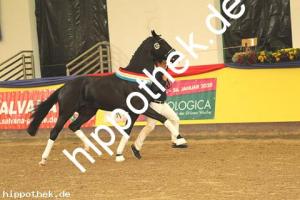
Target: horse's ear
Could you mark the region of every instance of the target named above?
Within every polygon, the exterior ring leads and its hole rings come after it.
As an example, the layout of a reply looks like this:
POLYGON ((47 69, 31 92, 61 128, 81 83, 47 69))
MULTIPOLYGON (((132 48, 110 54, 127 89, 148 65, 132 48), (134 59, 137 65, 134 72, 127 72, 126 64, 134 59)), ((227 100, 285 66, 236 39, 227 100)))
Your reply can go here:
POLYGON ((158 37, 159 35, 158 36, 154 30, 152 30, 151 33, 153 37, 158 37))

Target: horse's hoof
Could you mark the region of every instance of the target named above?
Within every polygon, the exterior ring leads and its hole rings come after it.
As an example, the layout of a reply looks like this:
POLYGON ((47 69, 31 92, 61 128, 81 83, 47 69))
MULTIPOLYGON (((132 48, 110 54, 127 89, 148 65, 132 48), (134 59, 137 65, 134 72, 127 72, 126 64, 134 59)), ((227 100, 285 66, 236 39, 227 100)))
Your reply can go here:
POLYGON ((39 163, 40 166, 45 166, 47 161, 46 159, 42 159, 39 163))
POLYGON ((141 159, 143 157, 140 155, 140 151, 136 148, 134 144, 132 144, 131 147, 132 152, 134 156, 138 159, 141 159))
POLYGON ((121 154, 117 154, 116 156, 116 160, 114 161, 118 162, 122 162, 126 160, 125 159, 123 155, 121 154))

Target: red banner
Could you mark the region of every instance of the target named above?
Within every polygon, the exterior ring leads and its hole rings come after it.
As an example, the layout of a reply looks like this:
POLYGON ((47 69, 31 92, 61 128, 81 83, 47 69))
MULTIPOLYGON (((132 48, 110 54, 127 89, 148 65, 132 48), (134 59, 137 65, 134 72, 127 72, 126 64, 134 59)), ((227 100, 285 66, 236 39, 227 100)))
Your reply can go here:
POLYGON ((169 90, 167 90, 167 96, 175 96, 187 94, 191 94, 205 92, 216 90, 216 79, 212 78, 207 78, 209 79, 200 79, 184 80, 176 81, 174 82, 169 90))
MULTIPOLYGON (((26 129, 30 121, 30 116, 35 106, 39 104, 39 103, 47 98, 55 90, 51 89, 40 89, 38 90, 30 90, 18 91, 4 92, 0 92, 0 129, 26 129)), ((48 114, 41 124, 40 128, 53 128, 57 120, 58 114, 58 103, 52 107, 48 114)), ((93 127, 95 124, 95 116, 90 121, 85 124, 85 127, 93 127)), ((65 126, 69 126, 70 120, 69 120, 65 126)), ((75 119, 76 116, 72 116, 71 120, 75 119)))

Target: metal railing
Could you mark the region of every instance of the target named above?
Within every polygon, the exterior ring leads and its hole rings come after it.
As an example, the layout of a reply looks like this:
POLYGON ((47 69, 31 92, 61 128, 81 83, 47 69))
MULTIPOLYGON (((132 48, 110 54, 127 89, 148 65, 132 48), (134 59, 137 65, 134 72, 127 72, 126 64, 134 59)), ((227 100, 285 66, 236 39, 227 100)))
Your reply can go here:
POLYGON ((88 74, 97 73, 112 72, 111 63, 110 47, 109 42, 105 41, 106 42, 100 42, 96 44, 76 58, 71 61, 66 65, 67 75, 75 75, 88 74))
POLYGON ((31 50, 23 50, 25 51, 21 51, 8 59, 1 63, 0 64, 0 81, 16 80, 29 79, 35 78, 34 61, 33 51, 31 50))

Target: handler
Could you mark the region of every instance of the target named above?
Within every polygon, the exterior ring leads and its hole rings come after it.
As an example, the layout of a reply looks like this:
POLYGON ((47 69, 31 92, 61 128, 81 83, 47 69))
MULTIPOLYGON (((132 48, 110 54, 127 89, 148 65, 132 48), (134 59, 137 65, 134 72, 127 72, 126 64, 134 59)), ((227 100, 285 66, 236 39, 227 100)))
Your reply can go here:
MULTIPOLYGON (((160 114, 164 116, 170 121, 179 132, 179 123, 180 119, 170 106, 165 102, 167 98, 166 89, 163 93, 155 84, 152 84, 150 88, 156 95, 158 93, 162 95, 157 99, 155 99, 150 103, 150 107, 160 114)), ((157 120, 147 117, 147 122, 146 126, 142 129, 137 138, 134 144, 131 145, 131 148, 134 155, 137 159, 141 159, 140 151, 141 151, 144 141, 151 131, 153 131, 156 125, 157 120)), ((156 76, 157 81, 158 81, 165 87, 163 88, 169 89, 170 87, 170 83, 168 80, 166 76, 165 76, 161 73, 157 73, 156 76)), ((177 145, 175 144, 176 138, 172 137, 172 133, 171 135, 172 147, 175 148, 186 148, 188 144, 184 143, 186 144, 177 145)), ((158 62, 154 65, 157 67, 161 67, 167 70, 167 66, 166 61, 160 61, 162 62, 158 62)), ((177 139, 183 138, 182 137, 182 136, 178 134, 177 139)))

